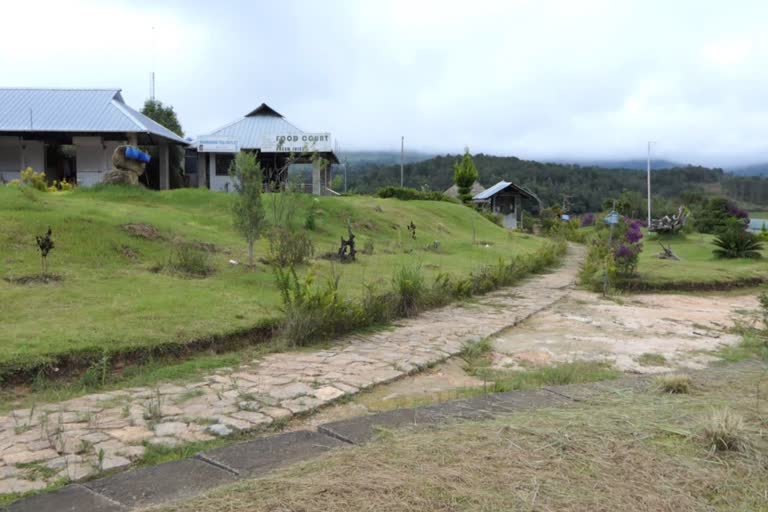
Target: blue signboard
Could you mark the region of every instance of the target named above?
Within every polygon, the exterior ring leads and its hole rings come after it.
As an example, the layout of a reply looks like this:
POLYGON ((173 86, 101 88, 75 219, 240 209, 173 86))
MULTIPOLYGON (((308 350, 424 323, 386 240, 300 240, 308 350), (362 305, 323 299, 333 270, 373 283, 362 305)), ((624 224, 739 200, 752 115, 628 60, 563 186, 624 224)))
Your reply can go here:
POLYGON ((604 223, 614 225, 619 223, 619 216, 617 212, 613 211, 612 210, 604 219, 604 223))

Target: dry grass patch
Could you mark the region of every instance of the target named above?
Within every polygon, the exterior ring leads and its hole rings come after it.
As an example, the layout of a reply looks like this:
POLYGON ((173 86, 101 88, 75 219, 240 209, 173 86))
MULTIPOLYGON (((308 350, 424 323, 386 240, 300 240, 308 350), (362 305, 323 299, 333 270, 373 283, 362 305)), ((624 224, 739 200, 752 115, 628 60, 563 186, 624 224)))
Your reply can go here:
MULTIPOLYGON (((391 512, 414 511, 618 511, 752 511, 768 509, 768 469, 758 456, 734 451, 712 453, 690 433, 700 429, 701 416, 709 409, 729 403, 738 411, 754 410, 754 375, 748 375, 726 386, 710 386, 695 395, 669 396, 651 392, 632 395, 609 393, 594 405, 581 404, 518 414, 491 421, 461 423, 435 430, 389 431, 368 445, 333 451, 313 461, 281 470, 264 478, 246 481, 214 491, 203 497, 157 509, 166 512, 196 511, 201 512, 364 511, 391 512)), ((765 437, 754 436, 752 447, 765 453, 768 447, 765 437)), ((755 417, 745 418, 746 423, 758 421, 755 417)))
POLYGON ((707 420, 702 433, 702 438, 712 451, 727 451, 746 452, 750 446, 749 438, 745 430, 745 422, 744 417, 728 408, 721 409, 712 411, 707 420))
POLYGON ((692 382, 690 376, 685 374, 669 374, 667 375, 662 375, 656 378, 656 385, 662 392, 672 394, 687 394, 691 391, 692 382))

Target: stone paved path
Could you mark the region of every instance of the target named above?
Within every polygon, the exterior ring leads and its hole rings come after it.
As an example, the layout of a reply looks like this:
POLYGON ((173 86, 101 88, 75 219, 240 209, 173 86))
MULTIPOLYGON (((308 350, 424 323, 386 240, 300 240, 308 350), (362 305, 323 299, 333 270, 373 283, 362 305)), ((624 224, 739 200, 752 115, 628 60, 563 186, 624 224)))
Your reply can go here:
POLYGON ((562 298, 570 291, 583 251, 581 247, 571 247, 564 265, 553 273, 532 277, 519 285, 486 295, 474 303, 444 307, 401 322, 393 330, 345 337, 329 349, 272 354, 236 369, 222 369, 197 382, 185 384, 165 384, 155 388, 132 388, 85 396, 64 402, 15 411, 0 418, 0 494, 41 489, 63 477, 76 482, 100 472, 126 467, 143 455, 146 445, 174 446, 183 443, 207 440, 237 432, 261 430, 377 384, 388 382, 459 353, 466 342, 484 338, 518 323, 562 298))

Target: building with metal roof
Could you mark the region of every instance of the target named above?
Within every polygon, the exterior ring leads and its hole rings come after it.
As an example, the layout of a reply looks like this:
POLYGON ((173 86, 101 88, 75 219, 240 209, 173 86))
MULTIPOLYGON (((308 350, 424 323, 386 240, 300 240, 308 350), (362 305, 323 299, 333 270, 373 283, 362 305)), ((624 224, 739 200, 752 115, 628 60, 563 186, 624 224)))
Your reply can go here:
POLYGON ((164 189, 169 187, 168 164, 169 145, 188 146, 184 139, 126 104, 119 89, 68 89, 0 88, 0 180, 5 181, 19 177, 20 170, 30 166, 37 171, 44 171, 49 179, 66 180, 83 185, 90 185, 100 182, 103 174, 111 169, 113 149, 122 144, 157 146, 159 150, 159 165, 158 188, 164 189))
POLYGON ((523 213, 522 202, 525 200, 535 200, 540 209, 541 202, 537 196, 525 188, 506 181, 501 181, 490 187, 475 195, 472 200, 474 202, 486 205, 493 212, 502 215, 503 219, 503 225, 510 229, 516 229, 519 221, 521 223, 523 213))
MULTIPOLYGON (((459 195, 458 186, 454 184, 443 192, 443 194, 454 199, 458 199, 459 195)), ((472 186, 470 190, 470 195, 474 196, 484 191, 485 187, 477 181, 475 181, 472 186)))
MULTIPOLYGON (((290 165, 311 163, 313 156, 319 156, 331 164, 338 164, 339 160, 334 150, 331 134, 327 132, 306 132, 294 125, 281 114, 263 102, 262 104, 243 117, 197 138, 187 152, 187 174, 191 174, 196 167, 198 186, 218 190, 229 191, 233 190, 229 168, 235 153, 241 150, 256 152, 258 160, 265 172, 265 180, 268 185, 281 184, 287 180, 287 170, 290 165)), ((322 195, 327 189, 330 177, 330 164, 324 169, 313 169, 313 194, 322 195)))

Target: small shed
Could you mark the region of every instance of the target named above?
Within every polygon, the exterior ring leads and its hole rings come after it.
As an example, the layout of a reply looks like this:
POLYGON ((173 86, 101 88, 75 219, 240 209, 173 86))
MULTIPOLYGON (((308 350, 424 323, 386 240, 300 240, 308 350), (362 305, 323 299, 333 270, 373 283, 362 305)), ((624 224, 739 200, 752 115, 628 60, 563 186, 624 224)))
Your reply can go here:
MULTIPOLYGON (((443 192, 444 195, 455 199, 459 198, 458 186, 454 184, 443 192)), ((474 196, 480 193, 485 190, 485 187, 479 183, 480 182, 475 181, 472 186, 470 192, 471 195, 474 196)))
POLYGON ((491 187, 477 194, 473 198, 473 202, 486 205, 492 212, 497 213, 503 216, 503 226, 509 229, 517 229, 518 222, 522 222, 522 201, 527 199, 530 200, 535 200, 540 207, 541 202, 537 196, 525 188, 506 181, 501 181, 491 187))

